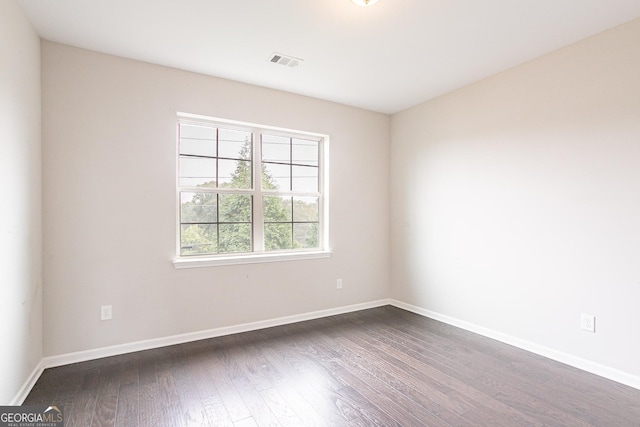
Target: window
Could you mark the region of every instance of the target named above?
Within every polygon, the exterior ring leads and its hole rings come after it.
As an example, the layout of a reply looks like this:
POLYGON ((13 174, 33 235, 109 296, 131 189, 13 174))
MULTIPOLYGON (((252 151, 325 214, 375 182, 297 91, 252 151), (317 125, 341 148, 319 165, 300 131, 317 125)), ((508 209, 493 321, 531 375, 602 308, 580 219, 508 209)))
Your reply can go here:
POLYGON ((314 134, 216 119, 206 119, 199 116, 180 114, 178 118, 178 218, 179 226, 178 247, 178 260, 190 260, 256 256, 326 252, 327 212, 325 160, 328 141, 325 135, 314 134))

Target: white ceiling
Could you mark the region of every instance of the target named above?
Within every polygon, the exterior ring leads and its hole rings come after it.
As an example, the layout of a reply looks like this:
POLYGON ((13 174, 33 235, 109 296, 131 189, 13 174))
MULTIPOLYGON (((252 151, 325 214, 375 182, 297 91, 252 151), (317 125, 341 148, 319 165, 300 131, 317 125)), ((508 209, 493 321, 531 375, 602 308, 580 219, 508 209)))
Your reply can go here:
POLYGON ((640 0, 382 0, 368 8, 359 7, 347 0, 20 0, 20 4, 41 38, 97 51, 292 92, 385 113, 393 113, 453 90, 640 16, 640 0), (267 60, 274 51, 304 59, 301 66, 294 68, 273 64, 267 60))

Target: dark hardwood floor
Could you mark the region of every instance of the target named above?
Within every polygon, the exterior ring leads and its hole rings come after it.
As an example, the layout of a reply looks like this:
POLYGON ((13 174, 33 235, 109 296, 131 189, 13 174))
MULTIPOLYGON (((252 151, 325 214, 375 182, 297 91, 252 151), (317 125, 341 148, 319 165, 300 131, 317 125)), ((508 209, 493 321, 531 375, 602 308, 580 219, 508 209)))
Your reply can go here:
POLYGON ((64 407, 65 426, 101 426, 367 426, 640 426, 640 391, 584 372, 469 332, 392 307, 388 306, 295 324, 64 366, 45 371, 23 404, 54 404, 64 407))

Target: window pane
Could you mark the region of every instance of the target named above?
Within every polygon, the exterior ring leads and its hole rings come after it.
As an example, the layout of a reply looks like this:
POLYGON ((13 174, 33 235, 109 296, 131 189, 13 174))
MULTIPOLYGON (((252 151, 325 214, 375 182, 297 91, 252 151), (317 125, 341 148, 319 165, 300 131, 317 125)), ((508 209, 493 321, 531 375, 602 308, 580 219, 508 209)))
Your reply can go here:
POLYGON ((226 188, 231 188, 248 189, 252 188, 252 180, 251 161, 239 160, 233 160, 219 159, 218 162, 219 171, 218 175, 219 183, 219 187, 226 188))
POLYGON ((188 154, 215 157, 216 155, 216 128, 201 126, 182 124, 180 124, 180 154, 188 154))
POLYGON ((292 223, 265 223, 264 228, 265 250, 268 251, 292 249, 292 223))
POLYGON ((251 224, 241 223, 239 224, 219 224, 219 252, 224 253, 251 252, 251 224))
POLYGON ((185 225, 181 225, 180 248, 180 256, 208 254, 217 253, 217 229, 216 225, 206 225, 189 224, 185 225))
POLYGON ((317 222, 319 217, 318 214, 318 198, 307 198, 295 197, 293 200, 293 221, 298 222, 317 222))
POLYGON ((224 223, 242 223, 240 222, 250 223, 252 218, 251 207, 251 195, 235 194, 219 194, 219 222, 224 223))
POLYGON ((216 159, 203 158, 185 157, 181 156, 179 165, 180 175, 180 186, 191 186, 216 187, 216 159))
POLYGON ((195 139, 202 139, 215 140, 217 128, 214 126, 208 126, 180 123, 180 138, 195 139))
POLYGON ((217 195, 213 193, 190 193, 184 192, 180 194, 181 202, 181 223, 213 223, 217 222, 217 195))
POLYGON ((292 222, 292 197, 268 196, 263 196, 263 208, 264 222, 292 222))
POLYGON ((292 190, 302 192, 318 192, 318 168, 309 166, 293 166, 292 169, 293 176, 292 181, 292 190))
POLYGON ((318 223, 293 223, 293 228, 294 248, 318 248, 318 223))
POLYGON ((265 189, 288 191, 291 189, 291 181, 290 175, 291 171, 291 167, 287 165, 264 163, 262 166, 263 179, 262 180, 262 188, 265 189))
POLYGON ((317 141, 297 139, 292 139, 292 163, 304 165, 317 166, 318 164, 319 149, 317 141))
POLYGON ((248 160, 251 159, 251 132, 223 129, 219 129, 218 140, 218 157, 237 159, 244 159, 248 160))
POLYGON ((324 239, 318 230, 327 231, 321 223, 320 207, 324 202, 320 184, 323 143, 322 137, 295 131, 262 129, 256 125, 227 124, 208 121, 179 123, 179 136, 178 173, 180 246, 178 251, 181 256, 250 253, 254 251, 289 251, 299 249, 318 249, 324 239), (257 231, 261 247, 254 247, 254 235, 257 231), (254 152, 261 152, 260 158, 253 158, 254 152), (260 203, 254 213, 253 203, 260 203), (253 176, 257 171, 261 176, 253 176))
POLYGON ((291 159, 290 150, 290 138, 262 134, 262 161, 269 162, 290 163, 291 159))

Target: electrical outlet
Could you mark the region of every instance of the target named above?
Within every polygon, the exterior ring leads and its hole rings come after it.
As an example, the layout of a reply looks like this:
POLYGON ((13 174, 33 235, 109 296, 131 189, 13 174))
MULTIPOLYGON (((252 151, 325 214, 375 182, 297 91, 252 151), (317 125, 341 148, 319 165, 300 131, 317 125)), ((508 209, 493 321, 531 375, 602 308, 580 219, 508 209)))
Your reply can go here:
POLYGON ((595 315, 583 314, 581 316, 581 329, 586 331, 595 333, 595 315))
POLYGON ((111 320, 112 318, 112 307, 111 305, 107 305, 105 306, 101 306, 100 317, 101 315, 101 320, 111 320))
POLYGON ((336 289, 342 289, 343 285, 343 280, 341 279, 337 279, 336 284, 336 289))

